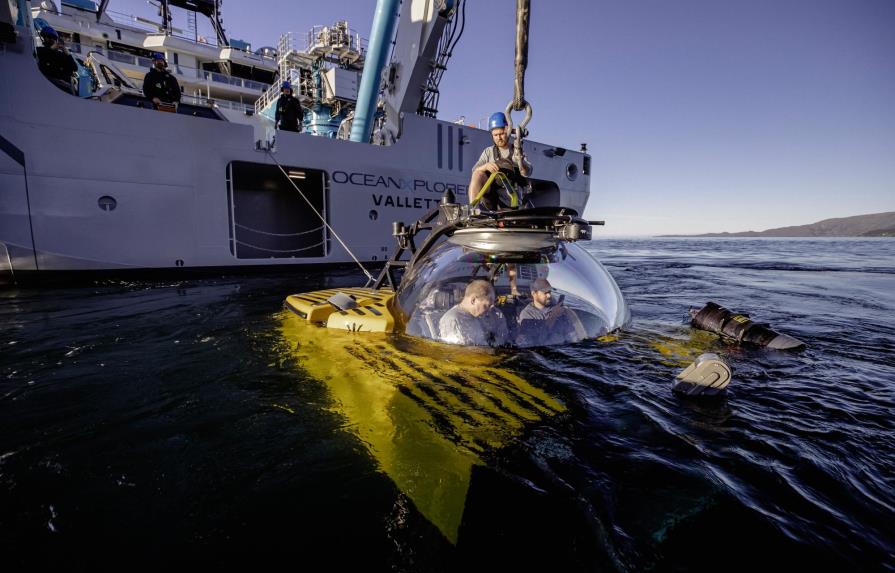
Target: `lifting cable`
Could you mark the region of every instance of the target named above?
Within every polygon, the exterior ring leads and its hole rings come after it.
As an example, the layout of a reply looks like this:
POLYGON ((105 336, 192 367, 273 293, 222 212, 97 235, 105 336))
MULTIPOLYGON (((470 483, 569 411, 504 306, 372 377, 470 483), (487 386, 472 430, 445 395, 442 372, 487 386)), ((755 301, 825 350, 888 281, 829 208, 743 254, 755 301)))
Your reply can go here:
POLYGON ((522 140, 527 134, 526 128, 532 117, 532 106, 525 100, 524 90, 525 72, 527 67, 530 9, 530 0, 516 0, 516 27, 514 89, 514 98, 507 106, 505 112, 509 129, 515 134, 514 149, 514 154, 521 155, 522 149, 522 140), (524 119, 514 130, 511 115, 511 111, 522 111, 526 112, 524 119))
POLYGON ((266 149, 267 153, 293 187, 305 201, 311 209, 320 219, 325 227, 329 230, 340 244, 364 273, 368 279, 367 286, 376 280, 373 276, 362 264, 347 245, 325 219, 322 214, 318 211, 297 185, 288 175, 288 174, 270 150, 266 149))
POLYGON ((517 0, 516 7, 516 37, 514 93, 514 97, 512 103, 512 108, 515 112, 523 110, 526 102, 524 95, 524 88, 525 72, 527 67, 528 55, 528 41, 530 10, 530 0, 517 0))

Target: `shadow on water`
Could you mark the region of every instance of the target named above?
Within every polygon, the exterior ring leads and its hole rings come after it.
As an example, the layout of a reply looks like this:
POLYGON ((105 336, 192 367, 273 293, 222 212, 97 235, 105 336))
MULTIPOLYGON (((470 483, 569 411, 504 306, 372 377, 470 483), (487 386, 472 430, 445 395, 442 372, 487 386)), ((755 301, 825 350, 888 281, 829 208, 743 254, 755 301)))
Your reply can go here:
POLYGON ((616 340, 513 353, 471 353, 397 337, 374 339, 295 332, 283 321, 282 300, 288 292, 355 285, 360 275, 350 271, 218 278, 176 282, 107 282, 93 286, 0 291, 0 522, 0 544, 10 569, 56 564, 85 569, 118 561, 151 565, 178 563, 213 565, 290 563, 299 568, 425 571, 492 569, 579 571, 694 571, 796 564, 803 567, 873 570, 895 569, 892 521, 895 514, 892 333, 895 311, 895 247, 884 241, 754 241, 657 239, 595 241, 591 247, 615 275, 631 306, 635 323, 616 340), (712 299, 810 343, 806 351, 796 354, 738 348, 684 325, 686 310, 712 299), (670 392, 672 376, 704 351, 720 353, 734 370, 734 381, 726 399, 681 399, 670 392))

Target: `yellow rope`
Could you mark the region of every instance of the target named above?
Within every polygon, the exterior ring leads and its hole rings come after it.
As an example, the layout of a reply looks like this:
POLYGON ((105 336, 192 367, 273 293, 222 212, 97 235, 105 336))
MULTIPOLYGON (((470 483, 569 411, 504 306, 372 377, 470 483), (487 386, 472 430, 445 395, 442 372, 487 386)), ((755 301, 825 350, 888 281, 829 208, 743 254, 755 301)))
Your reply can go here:
POLYGON ((500 180, 500 182, 508 192, 511 199, 511 203, 510 207, 515 209, 519 207, 518 197, 512 184, 507 176, 503 173, 499 171, 494 171, 489 177, 477 195, 470 204, 473 206, 477 205, 495 180, 500 180))

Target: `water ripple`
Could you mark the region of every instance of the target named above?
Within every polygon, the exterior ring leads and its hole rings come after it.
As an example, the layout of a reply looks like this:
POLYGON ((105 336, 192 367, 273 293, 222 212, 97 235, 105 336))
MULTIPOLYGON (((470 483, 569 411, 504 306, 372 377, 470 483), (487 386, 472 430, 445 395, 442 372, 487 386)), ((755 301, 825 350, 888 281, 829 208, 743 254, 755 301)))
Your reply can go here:
POLYGON ((500 448, 482 448, 482 462, 472 472, 459 543, 451 546, 387 477, 323 383, 304 372, 276 332, 277 313, 287 292, 354 285, 362 278, 354 270, 168 282, 106 282, 85 287, 0 291, 0 506, 0 533, 17 564, 59 564, 64 551, 101 537, 124 551, 173 551, 188 543, 204 563, 224 563, 246 545, 280 556, 290 554, 297 541, 369 569, 428 571, 483 568, 490 554, 505 559, 492 568, 529 567, 545 554, 551 570, 710 570, 727 557, 730 539, 745 539, 763 551, 738 556, 739 567, 768 567, 770 555, 787 555, 803 568, 862 570, 895 569, 895 418, 895 339, 895 240, 695 240, 665 239, 597 240, 590 246, 614 273, 632 308, 633 324, 615 343, 585 342, 565 348, 535 349, 503 356, 503 365, 564 406, 563 413, 537 423, 500 448), (687 326, 686 308, 713 300, 809 342, 803 353, 783 353, 734 346, 687 326), (717 352, 731 365, 735 377, 726 397, 708 400, 681 399, 670 391, 674 376, 703 352, 717 352))

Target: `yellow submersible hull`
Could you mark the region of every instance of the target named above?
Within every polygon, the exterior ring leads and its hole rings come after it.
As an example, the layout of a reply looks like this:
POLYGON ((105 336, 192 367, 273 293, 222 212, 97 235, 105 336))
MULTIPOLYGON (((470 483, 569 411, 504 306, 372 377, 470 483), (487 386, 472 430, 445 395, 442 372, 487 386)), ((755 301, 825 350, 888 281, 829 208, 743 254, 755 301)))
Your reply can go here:
POLYGON ((290 352, 309 375, 325 383, 331 393, 334 409, 345 418, 345 427, 364 442, 384 473, 407 495, 420 513, 435 525, 451 543, 456 543, 473 466, 484 464, 485 453, 507 445, 519 438, 526 427, 566 410, 558 400, 501 366, 501 358, 485 350, 453 346, 392 334, 395 323, 389 310, 391 290, 340 289, 357 300, 358 306, 350 311, 339 311, 325 301, 338 291, 320 291, 289 296, 280 322, 282 335, 290 352))

